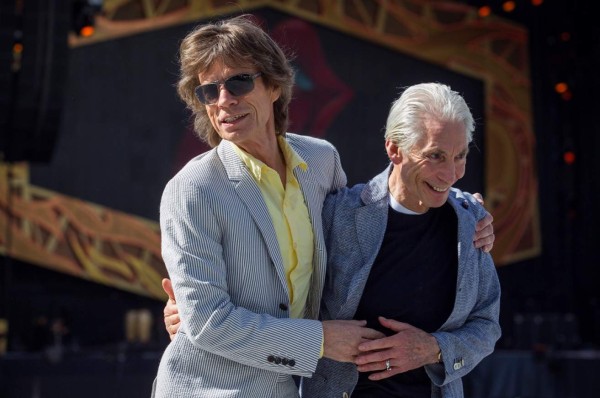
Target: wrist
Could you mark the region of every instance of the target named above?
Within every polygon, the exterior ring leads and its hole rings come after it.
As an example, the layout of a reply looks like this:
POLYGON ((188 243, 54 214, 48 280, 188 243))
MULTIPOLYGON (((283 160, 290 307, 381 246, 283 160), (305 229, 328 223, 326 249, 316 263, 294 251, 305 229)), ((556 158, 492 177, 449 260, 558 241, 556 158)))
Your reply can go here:
POLYGON ((436 337, 433 335, 431 335, 432 339, 432 343, 431 348, 432 348, 430 356, 430 363, 434 364, 443 362, 443 358, 441 348, 438 342, 436 337))

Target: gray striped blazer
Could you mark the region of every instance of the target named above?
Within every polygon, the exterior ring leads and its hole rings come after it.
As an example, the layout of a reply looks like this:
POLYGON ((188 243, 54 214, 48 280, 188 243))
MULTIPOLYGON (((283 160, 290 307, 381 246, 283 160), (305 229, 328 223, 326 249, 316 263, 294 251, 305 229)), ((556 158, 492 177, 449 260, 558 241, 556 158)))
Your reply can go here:
MULTIPOLYGON (((461 377, 474 368, 483 358, 491 353, 501 333, 499 323, 500 286, 492 258, 489 254, 474 248, 473 241, 476 221, 487 215, 485 210, 471 195, 452 188, 448 199, 458 218, 458 272, 456 297, 452 313, 439 330, 433 333, 442 351, 443 364, 426 365, 426 371, 432 382, 432 397, 454 398, 463 397, 461 377)), ((388 178, 391 166, 366 184, 344 189, 328 197, 324 205, 323 216, 326 243, 328 250, 328 266, 326 282, 323 293, 322 319, 352 319, 356 311, 372 265, 382 243, 387 223, 388 211, 388 178)), ((321 398, 348 397, 355 387, 358 377, 356 366, 350 363, 341 363, 322 358, 312 378, 303 380, 303 398, 321 398)), ((398 288, 402 287, 402 281, 398 281, 398 288)))
POLYGON ((338 153, 329 142, 310 137, 287 133, 286 140, 308 164, 306 172, 296 166, 294 173, 301 187, 313 227, 314 239, 313 275, 304 319, 289 319, 289 297, 282 257, 270 216, 260 190, 253 178, 228 141, 223 140, 217 147, 193 159, 167 183, 160 203, 160 221, 163 259, 172 280, 182 322, 179 332, 167 347, 161 359, 153 393, 155 397, 230 397, 259 398, 298 395, 291 375, 311 375, 316 368, 322 341, 322 326, 317 320, 325 274, 326 260, 321 214, 325 195, 347 184, 338 153))

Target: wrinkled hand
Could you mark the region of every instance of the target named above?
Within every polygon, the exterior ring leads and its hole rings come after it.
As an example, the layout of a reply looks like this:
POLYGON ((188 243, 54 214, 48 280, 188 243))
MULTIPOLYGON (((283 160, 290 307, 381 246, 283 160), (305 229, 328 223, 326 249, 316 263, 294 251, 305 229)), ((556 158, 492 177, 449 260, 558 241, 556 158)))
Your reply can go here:
POLYGON ((180 319, 176 302, 171 281, 167 278, 162 279, 162 284, 163 290, 168 294, 169 298, 166 303, 163 313, 164 313, 164 319, 165 327, 168 333, 171 340, 174 338, 180 326, 180 319))
POLYGON ((394 335, 373 341, 362 343, 359 348, 363 353, 357 357, 355 361, 360 372, 377 372, 369 375, 369 380, 380 380, 429 364, 437 362, 439 347, 436 339, 430 334, 409 324, 382 317, 379 317, 380 324, 396 333, 394 335), (390 370, 386 370, 386 360, 389 360, 390 370))
POLYGON ((385 335, 379 331, 365 327, 367 321, 361 320, 331 320, 329 321, 323 321, 324 351, 323 356, 341 362, 354 362, 355 358, 360 352, 358 349, 359 344, 375 339, 383 338, 385 335))
MULTIPOLYGON (((493 216, 488 212, 485 218, 479 221, 476 226, 476 232, 474 238, 474 244, 476 248, 481 248, 485 252, 489 252, 492 250, 495 239, 494 231, 492 221, 493 223, 493 216)), ((482 195, 478 193, 472 194, 480 204, 484 205, 484 201, 482 195)))

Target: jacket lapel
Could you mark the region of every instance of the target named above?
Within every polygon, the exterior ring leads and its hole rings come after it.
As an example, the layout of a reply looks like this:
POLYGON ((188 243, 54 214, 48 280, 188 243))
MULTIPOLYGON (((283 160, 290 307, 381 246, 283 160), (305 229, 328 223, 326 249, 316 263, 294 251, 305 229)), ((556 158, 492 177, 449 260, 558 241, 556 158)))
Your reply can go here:
POLYGON ((241 201, 242 201, 259 229, 261 237, 265 243, 266 247, 276 269, 277 274, 289 297, 289 294, 282 257, 276 235, 268 209, 265 203, 260 189, 252 176, 245 166, 243 162, 235 152, 228 141, 222 140, 217 149, 217 152, 222 162, 228 177, 241 201))
POLYGON ((361 194, 364 205, 356 209, 354 221, 361 254, 360 264, 355 264, 357 268, 355 275, 352 279, 348 297, 340 312, 340 317, 344 319, 353 317, 356 311, 371 269, 381 246, 385 233, 388 216, 388 183, 389 167, 366 184, 361 194))
POLYGON ((363 254, 363 261, 370 266, 374 261, 383 240, 387 223, 388 211, 388 177, 390 169, 386 167, 386 170, 378 175, 367 183, 361 193, 361 198, 364 205, 356 210, 355 224, 360 247, 363 254))

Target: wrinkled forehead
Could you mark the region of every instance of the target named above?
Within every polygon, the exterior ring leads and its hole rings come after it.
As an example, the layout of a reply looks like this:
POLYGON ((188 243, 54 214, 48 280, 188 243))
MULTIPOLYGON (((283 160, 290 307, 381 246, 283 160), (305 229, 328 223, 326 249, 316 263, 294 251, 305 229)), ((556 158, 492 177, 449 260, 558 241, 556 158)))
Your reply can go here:
POLYGON ((455 149, 461 148, 468 149, 469 145, 467 130, 463 121, 457 120, 441 120, 432 118, 424 122, 424 128, 420 136, 413 145, 413 149, 440 148, 451 147, 455 149))

